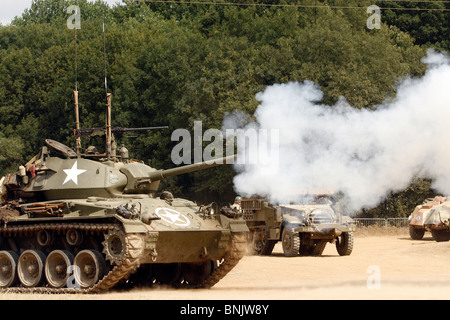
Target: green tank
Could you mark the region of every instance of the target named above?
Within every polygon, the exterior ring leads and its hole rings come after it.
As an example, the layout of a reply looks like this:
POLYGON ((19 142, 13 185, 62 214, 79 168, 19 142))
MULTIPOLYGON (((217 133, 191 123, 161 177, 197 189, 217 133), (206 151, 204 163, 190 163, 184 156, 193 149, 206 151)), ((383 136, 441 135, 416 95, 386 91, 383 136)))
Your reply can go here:
MULTIPOLYGON (((8 291, 58 293, 100 293, 121 284, 131 286, 140 285, 169 284, 177 287, 204 288, 211 287, 227 274, 243 256, 246 248, 246 223, 239 215, 229 216, 219 213, 215 203, 202 207, 189 200, 173 197, 170 192, 157 193, 160 181, 168 177, 204 169, 218 165, 205 162, 164 170, 157 170, 145 164, 128 159, 128 152, 123 146, 118 155, 105 156, 97 153, 95 148, 90 148, 83 154, 53 140, 46 140, 46 146, 16 173, 8 174, 0 180, 1 203, 0 208, 0 287, 8 291)), ((222 163, 228 163, 232 157, 226 157, 222 163)))

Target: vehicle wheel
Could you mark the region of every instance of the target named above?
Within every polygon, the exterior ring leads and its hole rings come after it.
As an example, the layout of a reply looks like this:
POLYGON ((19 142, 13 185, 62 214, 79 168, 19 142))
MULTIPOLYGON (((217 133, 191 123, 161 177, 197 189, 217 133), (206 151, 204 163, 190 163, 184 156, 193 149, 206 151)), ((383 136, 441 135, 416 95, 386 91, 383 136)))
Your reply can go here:
POLYGON ((321 240, 310 241, 312 240, 305 242, 304 240, 303 244, 301 240, 301 242, 299 252, 301 257, 302 256, 320 256, 323 252, 326 246, 327 242, 328 241, 321 240))
POLYGON ((450 231, 448 230, 440 230, 432 229, 431 231, 433 239, 438 242, 450 241, 450 231))
POLYGON ((184 280, 188 283, 192 285, 200 284, 204 280, 209 277, 214 268, 213 261, 209 260, 199 264, 193 263, 186 263, 182 264, 182 272, 184 280))
POLYGON ((299 255, 300 243, 300 237, 299 233, 295 232, 292 231, 291 228, 285 227, 282 233, 282 245, 283 251, 285 256, 290 257, 296 256, 299 255))
POLYGON ((252 254, 259 255, 271 255, 272 252, 276 243, 277 243, 277 240, 268 240, 269 234, 268 230, 265 229, 267 228, 263 228, 253 232, 250 237, 251 244, 252 248, 248 248, 251 250, 252 254))
POLYGON ((53 250, 48 256, 46 260, 45 267, 45 273, 48 284, 52 287, 57 288, 61 288, 67 285, 67 281, 70 275, 67 271, 73 263, 74 259, 73 255, 69 251, 61 250, 53 250))
POLYGON ((271 255, 272 252, 277 241, 275 240, 259 239, 261 240, 254 241, 252 244, 252 249, 253 254, 260 255, 271 255))
POLYGON ((126 249, 125 234, 121 231, 110 230, 105 236, 105 241, 102 243, 104 247, 103 252, 105 255, 105 259, 110 261, 111 264, 119 265, 125 257, 126 253, 126 249))
POLYGON ((327 242, 327 241, 322 240, 324 241, 316 241, 315 245, 314 243, 314 248, 312 254, 314 256, 320 256, 323 252, 326 246, 327 242))
POLYGON ((13 251, 0 251, 0 287, 5 288, 14 286, 18 279, 17 272, 17 267, 19 256, 13 251))
POLYGON ((153 264, 144 264, 139 267, 135 273, 131 274, 128 282, 122 284, 125 288, 144 287, 148 287, 152 286, 153 282, 153 264))
POLYGON ((18 265, 17 269, 18 277, 23 286, 28 287, 36 287, 41 285, 43 281, 44 277, 44 267, 46 258, 44 253, 38 250, 25 250, 20 256, 18 261, 18 265))
POLYGON ((171 263, 167 264, 156 264, 153 269, 156 283, 161 284, 170 284, 177 283, 179 280, 181 276, 181 263, 171 263))
POLYGON ((74 246, 79 246, 83 241, 83 235, 80 231, 75 229, 70 229, 72 230, 68 230, 66 234, 66 240, 69 245, 74 246))
POLYGON ((88 288, 94 286, 99 280, 103 278, 106 270, 106 264, 104 259, 102 255, 99 251, 93 250, 81 250, 76 256, 74 260, 75 269, 74 270, 74 275, 76 283, 80 285, 81 288, 88 288))
POLYGON ((421 229, 410 226, 409 227, 409 232, 411 239, 416 240, 421 240, 423 238, 425 231, 425 229, 421 229))
POLYGON ((39 245, 43 247, 51 245, 53 243, 53 239, 54 239, 53 235, 50 231, 41 229, 43 230, 39 230, 37 234, 37 241, 39 245))
POLYGON ((271 255, 275 245, 278 242, 275 240, 266 240, 261 249, 260 254, 261 255, 271 255))
POLYGON ((354 236, 353 232, 343 232, 340 236, 336 238, 336 248, 340 256, 345 256, 350 255, 353 249, 354 240, 354 236))

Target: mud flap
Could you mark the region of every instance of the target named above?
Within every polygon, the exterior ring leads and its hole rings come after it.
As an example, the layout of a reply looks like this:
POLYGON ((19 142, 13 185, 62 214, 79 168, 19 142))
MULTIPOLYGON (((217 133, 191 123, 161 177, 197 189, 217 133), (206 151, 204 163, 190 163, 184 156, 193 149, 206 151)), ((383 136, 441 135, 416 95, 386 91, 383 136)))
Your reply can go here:
POLYGON ((224 228, 229 228, 231 232, 235 233, 242 232, 249 232, 249 230, 247 226, 246 221, 242 219, 238 219, 230 218, 222 214, 219 217, 221 224, 224 228))

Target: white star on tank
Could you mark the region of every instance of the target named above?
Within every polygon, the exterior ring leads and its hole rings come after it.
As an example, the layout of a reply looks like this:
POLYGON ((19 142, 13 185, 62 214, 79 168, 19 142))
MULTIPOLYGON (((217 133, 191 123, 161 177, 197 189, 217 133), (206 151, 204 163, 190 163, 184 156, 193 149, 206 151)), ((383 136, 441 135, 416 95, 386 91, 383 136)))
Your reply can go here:
POLYGON ((63 183, 63 185, 70 181, 73 181, 77 186, 78 184, 78 175, 82 174, 82 173, 86 172, 86 170, 80 169, 77 168, 77 162, 76 160, 71 169, 65 169, 63 170, 66 174, 67 175, 63 183))
POLYGON ((163 220, 171 224, 178 226, 187 226, 190 224, 190 220, 183 214, 172 209, 168 208, 157 208, 155 211, 156 215, 157 215, 163 220))

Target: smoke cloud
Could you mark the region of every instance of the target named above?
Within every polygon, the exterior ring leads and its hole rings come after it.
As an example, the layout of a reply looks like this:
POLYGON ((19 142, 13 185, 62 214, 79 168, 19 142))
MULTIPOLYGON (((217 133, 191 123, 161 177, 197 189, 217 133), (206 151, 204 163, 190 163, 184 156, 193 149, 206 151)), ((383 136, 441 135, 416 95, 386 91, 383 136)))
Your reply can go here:
MULTIPOLYGON (((423 78, 406 78, 399 83, 396 98, 376 106, 373 110, 352 108, 343 97, 333 106, 320 104, 323 94, 318 85, 308 81, 271 85, 255 96, 260 103, 254 115, 256 121, 248 122, 249 118, 239 118, 239 113, 235 112, 224 119, 223 128, 242 125, 242 123, 264 130, 279 129, 278 143, 270 146, 278 149, 277 168, 268 172, 267 167, 256 164, 247 164, 235 166, 238 173, 234 179, 235 192, 244 196, 261 195, 269 197, 271 201, 281 203, 297 199, 302 192, 315 189, 340 191, 345 194, 348 209, 354 210, 376 206, 392 191, 398 191, 407 187, 415 176, 432 178, 434 189, 445 195, 450 194, 450 59, 447 55, 430 50, 422 61, 429 66, 423 78)), ((238 146, 238 154, 248 153, 248 145, 238 146)))

